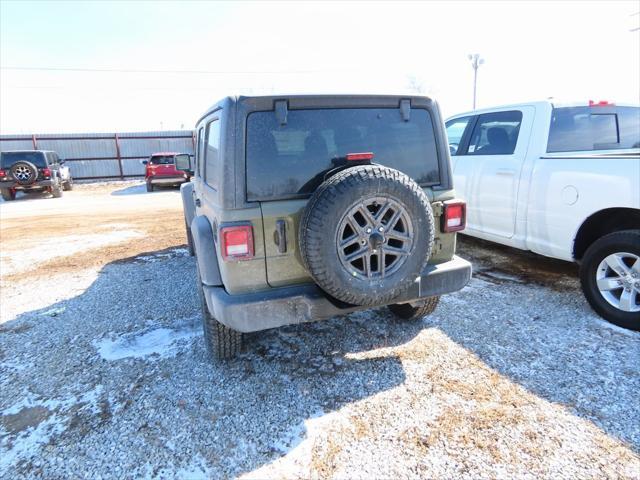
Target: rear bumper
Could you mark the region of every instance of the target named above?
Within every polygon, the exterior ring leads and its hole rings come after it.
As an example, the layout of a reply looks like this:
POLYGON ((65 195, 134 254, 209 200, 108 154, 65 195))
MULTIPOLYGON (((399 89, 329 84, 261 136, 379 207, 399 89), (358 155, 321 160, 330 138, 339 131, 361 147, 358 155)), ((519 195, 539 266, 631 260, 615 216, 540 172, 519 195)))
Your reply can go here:
MULTIPOLYGON (((214 317, 229 328, 242 332, 258 331, 288 325, 326 319, 334 316, 371 308, 376 306, 356 306, 343 303, 335 299, 330 298, 314 283, 289 287, 277 288, 266 291, 237 295, 229 295, 223 287, 203 286, 208 309, 214 317)), ((423 298, 455 292, 463 288, 471 279, 472 267, 469 262, 455 255, 451 261, 435 265, 428 265, 409 290, 401 297, 394 299, 393 303, 404 303, 423 298)))
POLYGON ((165 176, 161 176, 147 177, 146 181, 153 184, 157 184, 176 185, 190 181, 188 177, 186 178, 182 175, 167 175, 165 176))
POLYGON ((7 189, 24 190, 37 189, 49 187, 53 186, 54 184, 53 180, 41 180, 29 185, 22 185, 14 181, 0 181, 0 188, 7 189))

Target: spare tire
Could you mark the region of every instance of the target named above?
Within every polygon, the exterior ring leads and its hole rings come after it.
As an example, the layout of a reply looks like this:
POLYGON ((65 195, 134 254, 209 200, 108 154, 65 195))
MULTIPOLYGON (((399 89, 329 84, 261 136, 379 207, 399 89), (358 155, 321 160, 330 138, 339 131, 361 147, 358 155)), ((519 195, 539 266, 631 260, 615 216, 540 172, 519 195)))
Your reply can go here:
POLYGON ((434 217, 428 198, 420 186, 405 174, 393 169, 376 165, 364 165, 346 169, 325 181, 315 192, 309 201, 300 222, 299 245, 303 263, 314 280, 322 289, 335 298, 354 305, 375 305, 388 303, 402 294, 413 284, 424 268, 431 254, 434 240, 434 217))
POLYGON ((33 184, 37 180, 38 174, 38 170, 36 166, 32 163, 27 161, 19 161, 14 164, 10 167, 10 172, 13 178, 21 185, 28 185, 33 184))

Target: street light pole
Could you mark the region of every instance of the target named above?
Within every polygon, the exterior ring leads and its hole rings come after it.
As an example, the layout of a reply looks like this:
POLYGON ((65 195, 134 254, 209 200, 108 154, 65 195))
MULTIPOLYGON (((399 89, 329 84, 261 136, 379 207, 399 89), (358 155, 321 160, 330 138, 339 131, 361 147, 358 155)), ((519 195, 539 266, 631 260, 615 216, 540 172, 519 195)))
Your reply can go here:
POLYGON ((473 94, 473 110, 477 109, 476 108, 477 88, 477 75, 478 69, 480 65, 484 64, 484 59, 479 56, 481 55, 477 54, 468 54, 468 58, 471 62, 472 67, 474 70, 473 94))

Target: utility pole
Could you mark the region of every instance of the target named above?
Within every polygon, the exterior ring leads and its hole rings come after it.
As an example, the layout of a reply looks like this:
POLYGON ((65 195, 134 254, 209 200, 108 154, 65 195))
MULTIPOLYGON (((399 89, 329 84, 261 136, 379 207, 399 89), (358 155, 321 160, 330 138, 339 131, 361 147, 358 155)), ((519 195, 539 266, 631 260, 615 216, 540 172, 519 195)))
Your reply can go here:
POLYGON ((480 57, 481 56, 477 53, 473 54, 468 54, 468 58, 471 62, 472 67, 474 70, 473 94, 473 110, 477 109, 476 108, 477 86, 477 75, 478 69, 480 65, 484 64, 484 59, 480 57))

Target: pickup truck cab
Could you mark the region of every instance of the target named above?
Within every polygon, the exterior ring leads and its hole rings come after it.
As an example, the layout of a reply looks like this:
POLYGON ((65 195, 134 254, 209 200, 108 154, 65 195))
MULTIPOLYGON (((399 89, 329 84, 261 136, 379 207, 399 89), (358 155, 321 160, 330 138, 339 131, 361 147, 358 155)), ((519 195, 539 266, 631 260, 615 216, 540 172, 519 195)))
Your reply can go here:
POLYGON ((550 257, 579 263, 582 287, 587 299, 596 312, 610 321, 626 328, 640 329, 640 107, 599 102, 560 105, 547 100, 472 111, 449 118, 446 123, 456 193, 468 203, 466 234, 550 257))
POLYGON ((175 161, 176 155, 182 155, 176 152, 159 152, 151 155, 149 159, 142 162, 145 166, 145 179, 148 192, 152 192, 155 185, 162 185, 177 186, 190 181, 190 174, 176 169, 175 161))

